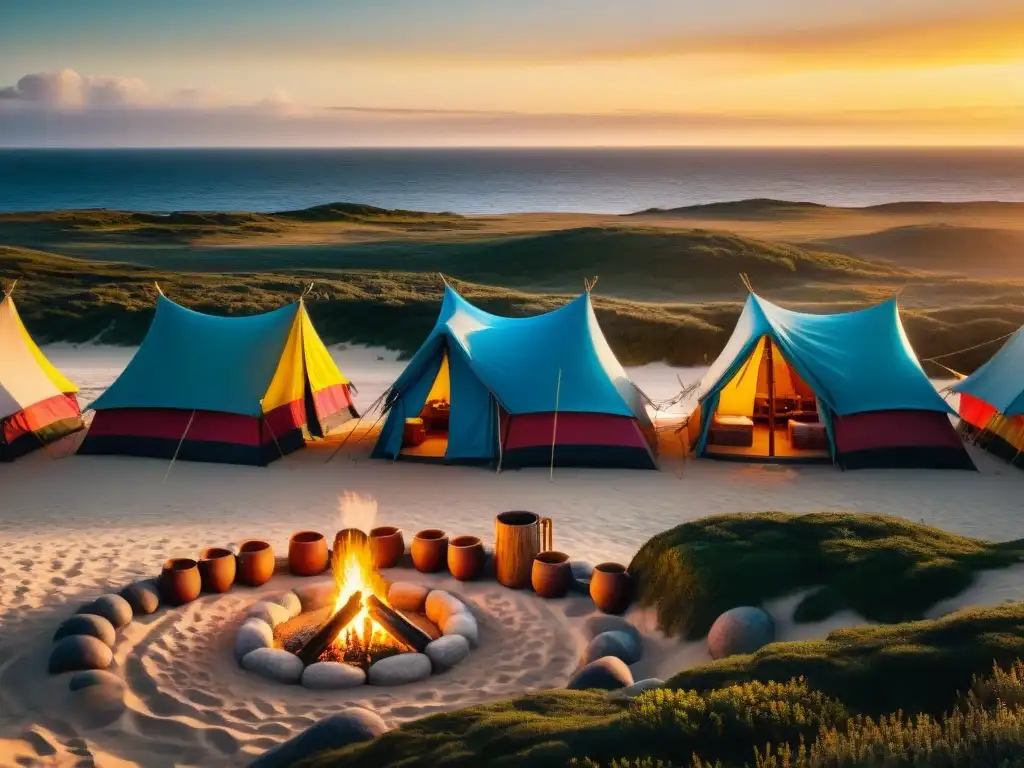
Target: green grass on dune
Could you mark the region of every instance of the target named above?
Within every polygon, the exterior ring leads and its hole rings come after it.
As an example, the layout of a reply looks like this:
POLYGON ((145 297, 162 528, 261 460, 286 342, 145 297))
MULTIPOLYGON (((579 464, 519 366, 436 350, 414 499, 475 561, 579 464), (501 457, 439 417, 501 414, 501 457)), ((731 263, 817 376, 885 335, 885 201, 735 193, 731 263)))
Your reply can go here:
MULTIPOLYGON (((646 692, 632 701, 613 701, 603 692, 552 691, 423 718, 404 725, 369 742, 317 754, 296 764, 296 768, 407 768, 496 766, 502 768, 542 768, 571 765, 583 768, 755 766, 759 768, 829 768, 861 766, 939 768, 983 765, 1020 767, 1010 758, 1024 756, 1024 665, 1019 660, 994 669, 989 661, 959 688, 944 691, 940 709, 950 713, 933 715, 909 709, 875 719, 851 709, 844 700, 817 689, 808 680, 794 678, 785 683, 737 682, 706 691, 668 688, 646 692)), ((907 680, 893 679, 894 698, 912 702, 915 695, 897 686, 907 680)))
POLYGON ((660 627, 666 632, 692 638, 704 637, 719 614, 735 606, 756 605, 801 591, 809 591, 796 608, 796 621, 819 621, 847 608, 873 621, 894 622, 918 619, 935 603, 958 594, 972 582, 975 572, 1024 562, 1024 541, 995 544, 950 534, 929 526, 889 516, 827 513, 796 515, 772 512, 715 516, 687 523, 653 537, 635 555, 629 568, 638 585, 638 603, 656 608, 660 627))
POLYGON ((967 690, 973 676, 985 673, 994 663, 1005 667, 1024 657, 1024 603, 1016 602, 995 607, 962 611, 938 619, 840 630, 821 640, 773 643, 750 655, 733 657, 683 671, 666 681, 667 687, 705 691, 752 681, 786 680, 802 675, 812 688, 842 700, 854 713, 877 715, 895 711, 938 714, 953 706, 958 693, 967 690))
MULTIPOLYGON (((431 329, 442 297, 438 271, 460 282, 468 297, 494 313, 519 317, 553 309, 579 294, 585 276, 600 275, 594 305, 613 350, 626 365, 662 361, 677 365, 700 365, 715 359, 730 334, 744 297, 738 274, 744 271, 763 295, 800 311, 831 312, 862 308, 904 287, 904 324, 922 359, 969 347, 1016 329, 1024 322, 1024 296, 1018 283, 938 276, 853 257, 711 231, 690 229, 667 230, 624 223, 505 234, 477 232, 482 223, 452 214, 397 211, 352 204, 331 204, 303 210, 268 214, 189 212, 160 215, 102 210, 0 215, 0 278, 21 279, 17 295, 29 331, 44 341, 140 343, 152 316, 154 280, 160 282, 168 296, 190 307, 215 314, 238 315, 267 311, 294 300, 311 279, 318 283, 307 303, 325 340, 383 345, 410 355, 431 329), (302 234, 325 222, 343 222, 355 241, 305 245, 302 234), (299 237, 295 245, 251 236, 270 233, 299 237)), ((994 347, 984 347, 942 361, 967 373, 990 356, 994 347)))

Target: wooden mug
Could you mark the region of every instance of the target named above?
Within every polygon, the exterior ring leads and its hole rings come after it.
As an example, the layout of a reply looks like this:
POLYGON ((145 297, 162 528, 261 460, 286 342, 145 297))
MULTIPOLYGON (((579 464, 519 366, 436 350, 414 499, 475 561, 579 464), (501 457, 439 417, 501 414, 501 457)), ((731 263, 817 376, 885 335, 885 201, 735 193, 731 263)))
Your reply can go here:
POLYGON ((536 594, 542 597, 550 599, 563 598, 568 592, 572 583, 572 574, 569 555, 563 552, 553 551, 543 551, 535 557, 532 568, 532 585, 536 594))
POLYGON ((158 580, 159 590, 164 602, 174 605, 182 605, 196 599, 200 594, 202 583, 197 561, 189 558, 173 558, 166 561, 158 580))
POLYGON ((497 515, 495 525, 496 529, 495 544, 495 568, 497 581, 508 588, 519 589, 529 586, 531 582, 534 558, 541 552, 553 550, 553 523, 551 519, 529 511, 508 511, 497 515))
POLYGON ((313 531, 299 531, 292 535, 289 542, 288 565, 292 574, 300 576, 313 576, 324 572, 328 566, 329 558, 327 543, 323 534, 313 531))

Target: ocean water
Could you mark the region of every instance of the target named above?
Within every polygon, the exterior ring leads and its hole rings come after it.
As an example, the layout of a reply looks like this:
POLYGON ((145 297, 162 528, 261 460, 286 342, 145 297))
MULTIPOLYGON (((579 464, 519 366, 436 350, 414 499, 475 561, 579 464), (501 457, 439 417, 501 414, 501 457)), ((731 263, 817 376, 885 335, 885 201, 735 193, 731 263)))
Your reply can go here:
POLYGON ((1024 200, 1024 148, 964 150, 830 150, 564 149, 364 150, 198 149, 120 150, 0 150, 0 212, 99 207, 156 212, 183 210, 286 211, 329 202, 355 202, 417 210, 486 213, 546 211, 613 213, 760 197, 857 207, 899 201, 1024 200))

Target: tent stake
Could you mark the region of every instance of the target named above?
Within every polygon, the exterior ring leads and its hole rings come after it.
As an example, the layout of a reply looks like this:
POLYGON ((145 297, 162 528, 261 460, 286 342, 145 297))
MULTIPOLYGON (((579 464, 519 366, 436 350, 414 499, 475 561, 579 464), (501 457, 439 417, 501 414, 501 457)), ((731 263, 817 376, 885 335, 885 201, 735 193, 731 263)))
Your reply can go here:
POLYGON ((553 421, 553 428, 551 456, 549 480, 553 482, 553 473, 555 454, 559 399, 560 397, 561 368, 559 368, 556 389, 555 405, 553 421))
POLYGON ((188 421, 185 429, 172 457, 171 461, 165 474, 163 481, 166 481, 170 473, 182 445, 190 428, 197 410, 193 410, 188 421))
POLYGON ((503 451, 501 427, 500 414, 500 407, 495 400, 495 407, 497 427, 497 434, 499 453, 499 460, 496 471, 496 474, 501 472, 503 460, 503 451))

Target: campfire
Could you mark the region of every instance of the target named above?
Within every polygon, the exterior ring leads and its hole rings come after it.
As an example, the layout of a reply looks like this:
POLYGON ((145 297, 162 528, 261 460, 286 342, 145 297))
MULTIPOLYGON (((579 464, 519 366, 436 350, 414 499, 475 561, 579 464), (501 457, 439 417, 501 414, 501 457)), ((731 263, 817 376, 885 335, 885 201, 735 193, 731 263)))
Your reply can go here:
POLYGON ((332 572, 338 588, 337 598, 329 616, 296 653, 306 665, 322 661, 339 661, 366 668, 375 661, 398 653, 423 652, 431 637, 387 603, 387 584, 374 566, 367 535, 358 529, 350 528, 339 532, 335 537, 331 560, 332 572))

